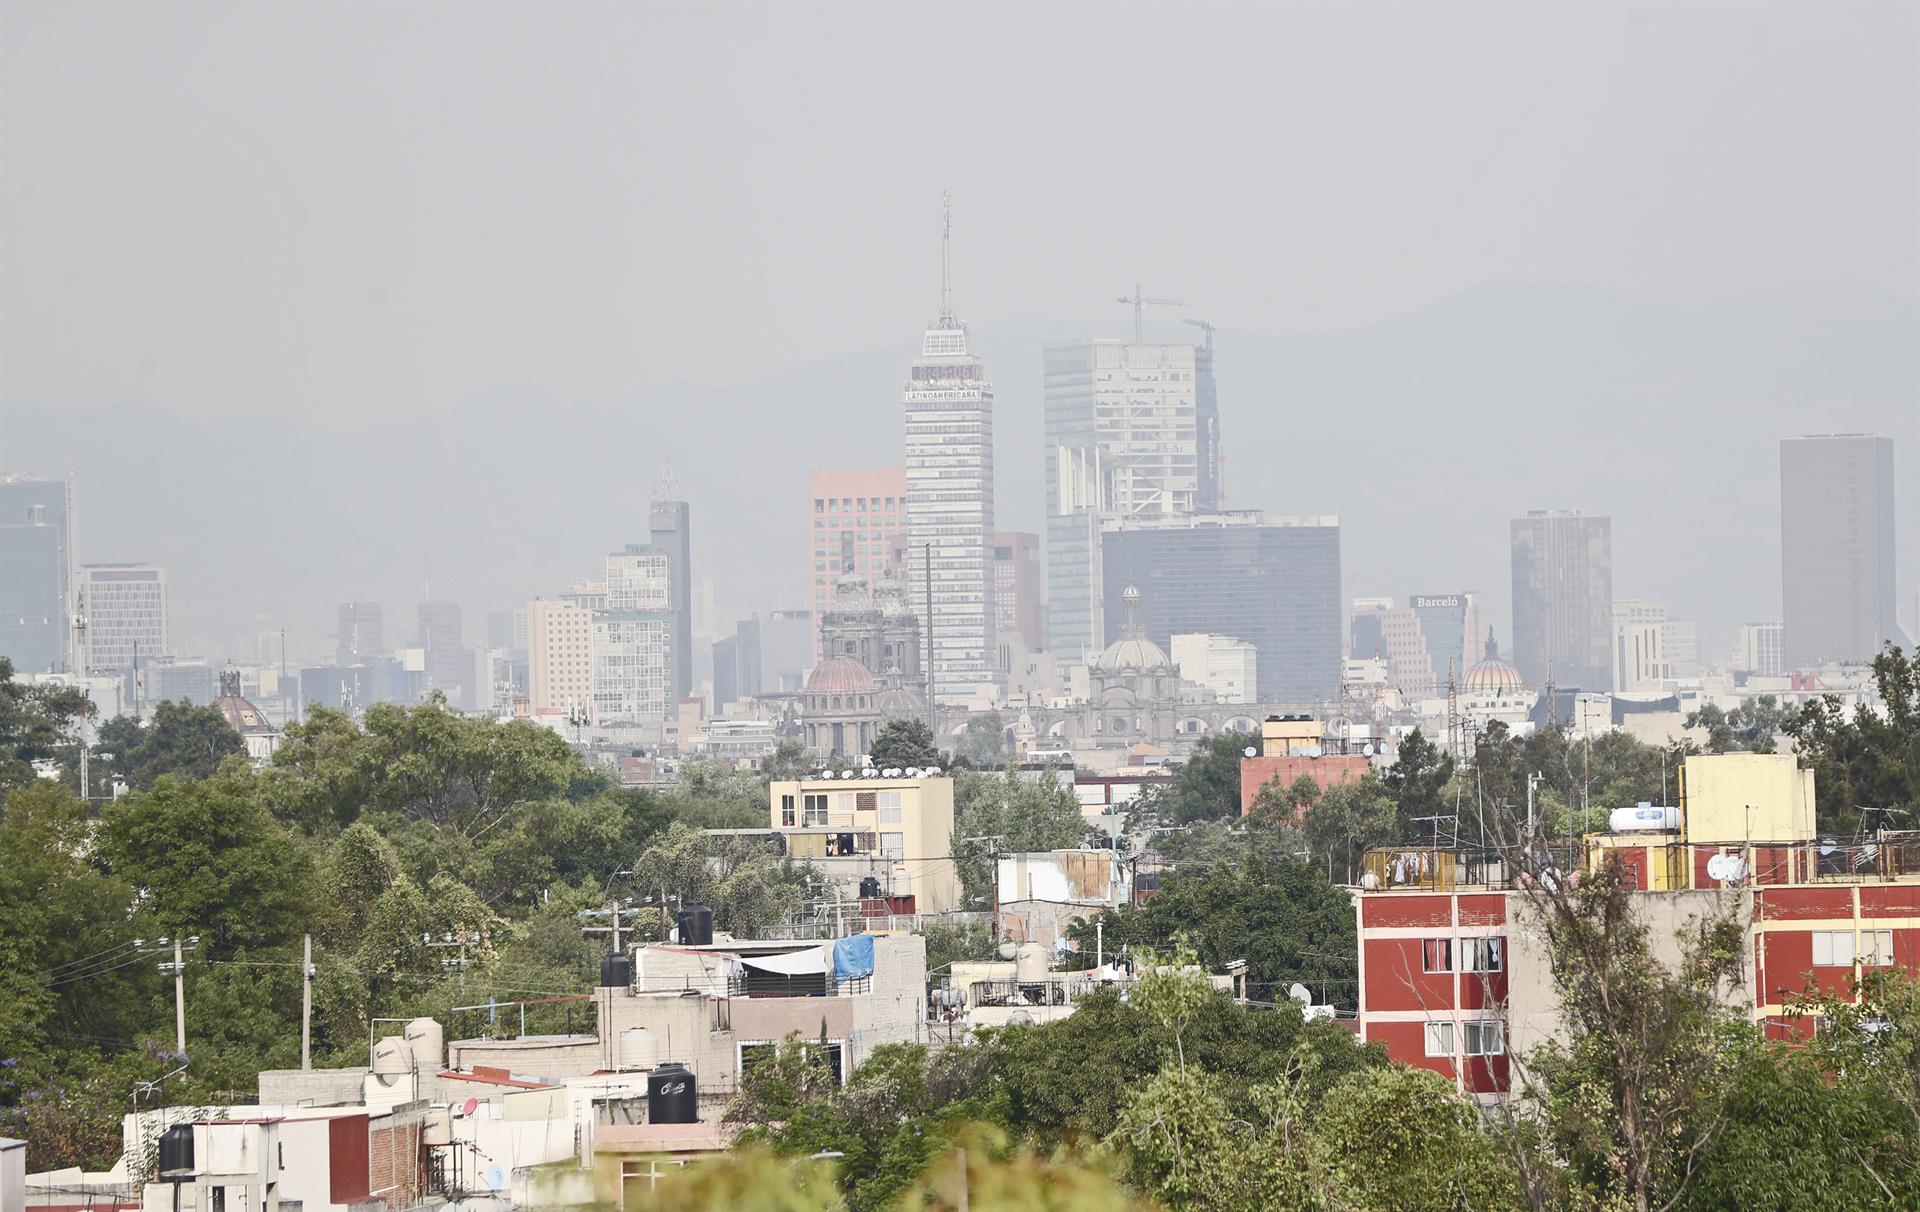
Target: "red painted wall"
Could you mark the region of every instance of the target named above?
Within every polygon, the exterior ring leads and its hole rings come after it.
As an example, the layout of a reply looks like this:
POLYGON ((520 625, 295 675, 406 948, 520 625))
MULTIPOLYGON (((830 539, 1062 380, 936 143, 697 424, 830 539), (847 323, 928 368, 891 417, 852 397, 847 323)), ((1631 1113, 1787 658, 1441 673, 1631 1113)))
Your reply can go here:
POLYGON ((1842 887, 1809 887, 1771 888, 1755 893, 1755 917, 1771 921, 1852 918, 1852 888, 1842 887))
POLYGON ((329 1120, 329 1201, 340 1204, 364 1201, 370 1197, 369 1168, 369 1117, 364 1114, 337 1117, 329 1120))
POLYGON ((1362 928, 1448 927, 1452 922, 1452 899, 1449 894, 1397 893, 1362 896, 1362 928))
POLYGON ((1289 787, 1301 775, 1311 776, 1323 791, 1330 787, 1359 780, 1371 767, 1371 760, 1365 755, 1342 755, 1319 756, 1242 757, 1240 768, 1241 808, 1243 816, 1249 814, 1254 800, 1263 786, 1277 778, 1282 789, 1289 787))
POLYGON ((1448 1011, 1453 1009, 1453 974, 1449 972, 1424 973, 1422 941, 1417 938, 1366 939, 1361 942, 1366 1001, 1363 1012, 1407 1010, 1448 1011))
POLYGON ((1420 1022, 1401 1022, 1369 1023, 1367 1035, 1369 1040, 1384 1043, 1391 1059, 1415 1067, 1438 1073, 1453 1081, 1456 1076, 1454 1061, 1450 1058, 1424 1056, 1424 1024, 1420 1022))

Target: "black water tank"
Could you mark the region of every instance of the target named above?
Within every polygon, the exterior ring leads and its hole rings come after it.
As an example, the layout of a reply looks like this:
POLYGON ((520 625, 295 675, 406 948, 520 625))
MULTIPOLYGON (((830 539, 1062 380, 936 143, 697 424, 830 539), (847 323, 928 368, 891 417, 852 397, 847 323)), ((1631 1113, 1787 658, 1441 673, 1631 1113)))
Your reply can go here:
POLYGON ((601 960, 599 986, 606 988, 623 988, 632 986, 632 961, 630 956, 624 953, 609 953, 601 960))
POLYGON ((713 942, 713 913, 709 907, 695 902, 683 906, 677 918, 679 942, 688 945, 707 945, 713 942))
POLYGON ((158 1173, 163 1181, 181 1182, 194 1170, 194 1133, 192 1125, 182 1123, 168 1128, 161 1136, 158 1148, 158 1173), (173 1171, 187 1172, 175 1177, 169 1177, 173 1171))
POLYGON ((684 1065, 667 1061, 651 1071, 648 1078, 648 1115, 650 1123, 697 1123, 698 1109, 695 1075, 684 1065))
POLYGON ((882 894, 882 885, 878 878, 873 876, 866 876, 860 880, 860 896, 865 899, 879 898, 882 894))

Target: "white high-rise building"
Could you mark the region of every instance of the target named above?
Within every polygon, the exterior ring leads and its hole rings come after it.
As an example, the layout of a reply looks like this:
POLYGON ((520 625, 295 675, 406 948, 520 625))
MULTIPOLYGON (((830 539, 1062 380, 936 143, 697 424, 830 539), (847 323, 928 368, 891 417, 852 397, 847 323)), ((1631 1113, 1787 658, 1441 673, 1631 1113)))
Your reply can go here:
POLYGON ((597 723, 647 724, 663 720, 674 706, 673 657, 677 616, 672 606, 673 558, 669 552, 648 545, 632 545, 606 557, 606 609, 594 612, 592 627, 593 717, 597 723))
POLYGON ((1152 521, 1215 511, 1218 506, 1217 456, 1218 430, 1210 352, 1198 346, 1097 339, 1048 344, 1044 352, 1044 413, 1047 502, 1047 646, 1059 658, 1076 661, 1101 650, 1111 638, 1104 614, 1101 539, 1103 520, 1152 521))
POLYGON ((1171 635, 1171 656, 1183 680, 1212 690, 1218 701, 1226 703, 1249 703, 1257 701, 1257 651, 1252 644, 1228 636, 1188 633, 1171 635))
POLYGON ((951 295, 950 226, 943 236, 942 308, 939 318, 927 329, 904 392, 909 587, 932 658, 924 666, 938 703, 963 705, 993 693, 995 677, 993 394, 981 363, 970 351, 967 328, 955 315, 951 295))
POLYGON ((1733 662, 1733 669, 1765 676, 1778 676, 1784 672, 1783 649, 1784 625, 1779 622, 1742 624, 1739 628, 1733 662))
MULTIPOLYGON (((168 625, 168 590, 165 569, 157 565, 137 563, 84 564, 80 571, 81 614, 85 624, 83 647, 85 670, 104 672, 130 670, 163 655, 171 655, 168 625)), ((145 702, 147 697, 136 692, 136 702, 145 702)))
POLYGON ((1657 690, 1673 675, 1666 645, 1668 621, 1665 605, 1636 600, 1616 599, 1612 604, 1614 638, 1612 689, 1625 692, 1657 690))

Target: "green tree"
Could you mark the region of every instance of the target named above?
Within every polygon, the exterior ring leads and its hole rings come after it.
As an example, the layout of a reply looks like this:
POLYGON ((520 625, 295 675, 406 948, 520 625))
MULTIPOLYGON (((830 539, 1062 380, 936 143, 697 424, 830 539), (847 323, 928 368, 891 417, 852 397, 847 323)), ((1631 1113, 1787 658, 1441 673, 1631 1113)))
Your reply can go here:
POLYGON ((117 717, 102 727, 98 747, 113 755, 109 767, 134 790, 147 790, 163 775, 173 774, 193 779, 209 779, 229 757, 245 757, 245 745, 240 735, 216 706, 164 701, 154 708, 152 721, 143 724, 129 716, 117 717))
POLYGON ((1304 829, 1314 853, 1327 856, 1330 870, 1350 884, 1356 882, 1363 854, 1371 848, 1407 840, 1398 809, 1385 783, 1370 771, 1359 780, 1334 785, 1307 810, 1304 829))
POLYGON ((1763 695, 1741 703, 1729 711, 1710 703, 1685 717, 1685 728, 1704 729, 1708 732, 1707 752, 1722 753, 1738 750, 1760 753, 1775 752, 1777 736, 1790 714, 1773 695, 1763 695))
POLYGON ((1350 1207, 1425 1212, 1522 1207, 1522 1195, 1497 1139, 1483 1129, 1481 1113, 1471 1100, 1458 1093, 1451 1082, 1433 1073, 1397 1065, 1352 1072, 1333 1087, 1323 1101, 1313 1126, 1314 1151, 1324 1163, 1329 1189, 1350 1207))
POLYGON ((1290 825, 1304 817, 1321 797, 1322 789, 1319 784, 1310 774, 1300 774, 1290 785, 1282 787, 1277 776, 1261 786, 1252 801, 1250 815, 1264 822, 1290 825))
POLYGON ((1384 777, 1384 787, 1397 805, 1399 820, 1403 823, 1439 814, 1447 810, 1446 790, 1455 773, 1453 755, 1439 749, 1416 727, 1401 742, 1394 762, 1384 777))
POLYGON ((1732 905, 1692 921, 1678 939, 1678 962, 1669 965, 1655 954, 1652 936, 1616 863, 1572 881, 1557 874, 1548 851, 1532 843, 1504 847, 1505 860, 1523 876, 1522 928, 1535 930, 1545 946, 1560 1007, 1561 1033, 1524 1058, 1524 1092, 1540 1110, 1540 1131, 1550 1164, 1537 1164, 1531 1125, 1514 1116, 1511 1147, 1534 1207, 1565 1206, 1568 1181, 1599 1204, 1636 1210, 1676 1207, 1688 1197, 1690 1183, 1724 1128, 1732 1062, 1721 1040, 1731 1021, 1722 998, 1741 978, 1742 926, 1732 905))
POLYGON ((1920 827, 1920 648, 1910 655, 1891 643, 1873 661, 1873 674, 1880 707, 1858 704, 1850 716, 1832 694, 1808 702, 1782 726, 1795 741, 1800 756, 1816 773, 1816 815, 1821 831, 1848 836, 1861 827, 1863 810, 1871 813, 1873 826, 1920 827))
POLYGON ((1261 740, 1253 733, 1223 733, 1197 746, 1177 774, 1174 787, 1163 807, 1168 823, 1177 824, 1234 817, 1240 814, 1240 764, 1248 747, 1257 751, 1261 740))
POLYGON ((0 655, 0 805, 9 788, 31 785, 35 778, 33 762, 62 757, 73 743, 69 733, 74 723, 92 716, 94 709, 81 690, 66 687, 30 685, 16 679, 12 660, 0 655))
POLYGON ((138 1025, 142 986, 152 987, 153 970, 135 957, 129 913, 133 890, 90 860, 94 834, 84 806, 69 789, 44 779, 10 791, 0 821, 0 916, 0 1057, 23 1062, 36 1074, 51 1059, 74 1060, 93 1052, 95 1043, 128 1040, 138 1025))
POLYGON ((106 807, 99 836, 99 854, 109 870, 138 890, 140 914, 154 933, 201 936, 211 953, 249 945, 269 945, 299 936, 307 922, 314 897, 311 854, 306 842, 277 823, 257 797, 252 776, 231 766, 212 779, 195 782, 165 775, 148 791, 130 795, 106 807))
POLYGON ((868 755, 873 765, 882 768, 898 768, 940 766, 946 765, 936 747, 928 723, 918 719, 894 719, 882 726, 870 746, 868 755))
POLYGON ((969 716, 955 748, 955 759, 977 769, 997 769, 1006 759, 1005 724, 997 710, 969 716))
POLYGON ((1319 865, 1284 856, 1218 863, 1203 869, 1185 868, 1176 871, 1143 906, 1109 910, 1069 927, 1069 937, 1078 945, 1077 960, 1090 966, 1094 951, 1096 923, 1103 929, 1106 952, 1114 956, 1123 948, 1162 949, 1184 931, 1202 963, 1214 971, 1234 960, 1245 960, 1254 998, 1280 1000, 1291 982, 1304 982, 1319 998, 1351 1006, 1356 996, 1356 941, 1353 909, 1346 893, 1329 883, 1319 865))
POLYGON ((763 786, 774 781, 785 781, 803 778, 813 771, 816 767, 805 744, 797 738, 790 737, 780 741, 772 754, 763 761, 760 772, 763 786))
POLYGON ((952 849, 966 896, 974 900, 989 897, 996 877, 993 853, 1025 853, 1080 846, 1086 839, 1088 829, 1071 786, 1056 779, 1050 770, 1036 775, 1009 768, 991 773, 963 770, 955 772, 955 822, 952 849))
POLYGON ((745 837, 709 836, 685 822, 675 821, 649 843, 632 864, 634 885, 650 893, 659 888, 684 903, 704 903, 714 911, 716 927, 742 938, 759 937, 802 904, 809 869, 772 855, 761 840, 745 837))

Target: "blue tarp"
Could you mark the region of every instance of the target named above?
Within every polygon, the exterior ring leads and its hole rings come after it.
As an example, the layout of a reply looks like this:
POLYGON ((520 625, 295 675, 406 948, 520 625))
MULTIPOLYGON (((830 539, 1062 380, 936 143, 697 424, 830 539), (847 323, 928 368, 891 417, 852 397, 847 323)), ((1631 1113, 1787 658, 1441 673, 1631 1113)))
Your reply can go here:
POLYGON ((836 983, 870 976, 874 969, 874 940, 871 934, 860 934, 838 940, 834 945, 833 955, 836 983))

